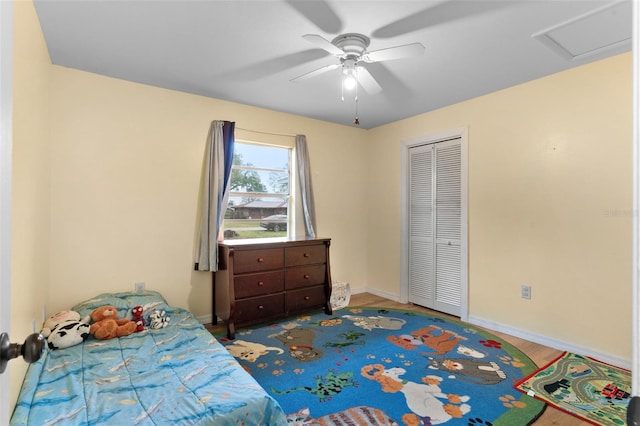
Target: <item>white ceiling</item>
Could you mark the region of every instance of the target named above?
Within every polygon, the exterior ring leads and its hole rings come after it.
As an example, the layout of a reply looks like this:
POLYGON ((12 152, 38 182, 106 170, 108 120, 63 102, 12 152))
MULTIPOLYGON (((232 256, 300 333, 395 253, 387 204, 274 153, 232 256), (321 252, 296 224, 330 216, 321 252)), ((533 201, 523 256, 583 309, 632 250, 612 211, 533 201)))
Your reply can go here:
MULTIPOLYGON (((616 54, 631 50, 632 21, 630 0, 619 2, 596 0, 340 0, 34 0, 52 63, 136 82, 310 117, 351 126, 355 115, 354 94, 348 94, 341 100, 340 70, 336 69, 311 79, 291 82, 292 78, 338 61, 335 57, 302 38, 304 34, 317 34, 329 40, 342 33, 358 32, 371 38, 370 51, 417 42, 425 46, 424 56, 365 65, 384 90, 373 95, 358 91, 358 114, 361 128, 371 128, 429 111, 616 54)), ((235 117, 216 117, 233 121, 235 117)))

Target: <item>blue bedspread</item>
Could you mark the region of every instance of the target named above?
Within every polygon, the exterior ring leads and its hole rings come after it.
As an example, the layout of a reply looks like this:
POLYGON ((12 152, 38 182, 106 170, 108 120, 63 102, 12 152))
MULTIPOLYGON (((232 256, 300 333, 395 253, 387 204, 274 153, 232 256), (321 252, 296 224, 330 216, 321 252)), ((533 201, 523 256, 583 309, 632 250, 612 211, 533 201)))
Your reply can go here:
POLYGON ((155 309, 165 310, 171 321, 165 329, 149 329, 124 337, 98 341, 92 336, 82 344, 59 350, 45 349, 40 360, 29 366, 11 422, 16 425, 92 425, 96 424, 159 425, 284 425, 286 421, 281 408, 237 362, 211 334, 186 310, 169 306, 159 293, 146 291, 142 293, 127 293, 105 294, 71 307, 83 317, 99 306, 113 305, 118 308, 120 317, 130 318, 132 306, 142 305, 147 315, 155 309))

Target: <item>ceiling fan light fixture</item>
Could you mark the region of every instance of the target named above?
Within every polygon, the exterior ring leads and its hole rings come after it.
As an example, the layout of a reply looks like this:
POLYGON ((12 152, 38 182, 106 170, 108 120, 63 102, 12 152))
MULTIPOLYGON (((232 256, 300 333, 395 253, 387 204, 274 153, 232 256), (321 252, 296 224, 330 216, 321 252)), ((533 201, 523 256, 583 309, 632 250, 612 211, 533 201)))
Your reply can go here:
POLYGON ((382 88, 363 64, 393 60, 409 57, 414 57, 422 55, 425 49, 421 43, 414 43, 371 51, 367 51, 371 40, 367 36, 357 33, 348 33, 339 35, 330 41, 317 34, 305 34, 303 38, 330 53, 341 62, 325 66, 292 79, 291 81, 309 78, 340 67, 342 68, 341 81, 341 100, 345 101, 345 91, 354 92, 355 112, 354 125, 358 126, 360 122, 358 115, 358 94, 359 86, 367 93, 371 95, 379 93, 382 88))
POLYGON ((355 76, 352 75, 352 74, 348 74, 344 76, 343 83, 345 90, 353 90, 355 87, 357 83, 355 76))
POLYGON ((357 70, 356 66, 357 64, 357 60, 350 58, 343 60, 343 75, 342 82, 344 90, 352 90, 356 87, 357 83, 357 70))

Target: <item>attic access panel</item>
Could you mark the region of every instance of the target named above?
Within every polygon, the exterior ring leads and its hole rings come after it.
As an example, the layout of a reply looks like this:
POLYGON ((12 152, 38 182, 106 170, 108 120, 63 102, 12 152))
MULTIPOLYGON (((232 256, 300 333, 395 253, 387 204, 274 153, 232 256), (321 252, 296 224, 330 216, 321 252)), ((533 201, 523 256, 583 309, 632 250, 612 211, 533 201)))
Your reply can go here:
POLYGON ((601 7, 555 26, 536 33, 532 37, 540 41, 552 50, 568 60, 577 60, 595 55, 605 56, 626 50, 632 42, 632 2, 628 0, 623 0, 601 7))

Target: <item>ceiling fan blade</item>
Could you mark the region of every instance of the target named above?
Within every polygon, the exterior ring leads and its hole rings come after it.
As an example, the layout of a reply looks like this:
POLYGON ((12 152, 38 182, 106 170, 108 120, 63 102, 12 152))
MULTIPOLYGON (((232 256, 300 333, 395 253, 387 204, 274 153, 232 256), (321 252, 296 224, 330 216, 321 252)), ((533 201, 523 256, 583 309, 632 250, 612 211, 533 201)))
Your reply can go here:
POLYGON ((413 43, 410 44, 399 46, 368 52, 362 57, 365 62, 379 62, 411 57, 419 56, 423 54, 426 48, 420 43, 413 43))
POLYGON ((357 77, 358 81, 365 91, 369 94, 376 94, 381 92, 382 88, 375 79, 370 73, 367 69, 361 66, 357 66, 357 77))
POLYGON ((312 48, 303 51, 281 56, 258 62, 235 69, 221 75, 222 77, 237 81, 241 81, 246 79, 253 80, 261 79, 270 76, 287 71, 294 67, 302 65, 312 61, 327 57, 327 53, 318 49, 312 48))
POLYGON ((319 47, 336 56, 342 56, 344 53, 344 51, 336 46, 326 39, 319 35, 313 34, 307 34, 302 37, 319 47))
POLYGON ((430 6, 423 10, 388 24, 372 32, 372 37, 379 38, 390 38, 420 30, 445 24, 451 22, 492 13, 500 9, 514 6, 520 2, 502 1, 461 1, 441 0, 443 1, 430 2, 430 6))
POLYGON ((341 64, 332 64, 312 71, 301 75, 290 80, 290 81, 294 82, 295 81, 303 80, 314 77, 337 68, 341 66, 341 64))
POLYGON ((294 9, 323 31, 330 34, 339 33, 342 28, 342 22, 326 1, 320 0, 303 1, 295 0, 287 0, 287 3, 294 9))

